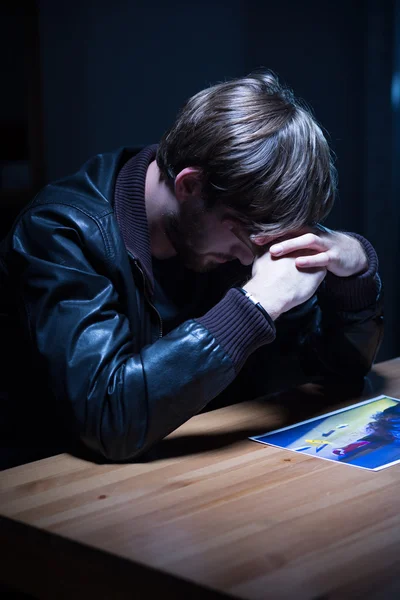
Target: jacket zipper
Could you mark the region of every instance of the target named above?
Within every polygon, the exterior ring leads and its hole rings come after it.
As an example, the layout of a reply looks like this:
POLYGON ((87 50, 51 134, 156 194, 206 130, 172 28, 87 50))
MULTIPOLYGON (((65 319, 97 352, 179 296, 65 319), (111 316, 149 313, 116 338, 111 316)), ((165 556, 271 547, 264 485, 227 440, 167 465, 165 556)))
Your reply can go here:
POLYGON ((159 340, 163 335, 163 324, 161 316, 159 312, 148 297, 147 292, 146 279, 143 271, 137 260, 129 253, 132 259, 134 264, 138 270, 141 274, 143 281, 144 296, 146 301, 151 308, 155 313, 157 317, 159 324, 159 340))

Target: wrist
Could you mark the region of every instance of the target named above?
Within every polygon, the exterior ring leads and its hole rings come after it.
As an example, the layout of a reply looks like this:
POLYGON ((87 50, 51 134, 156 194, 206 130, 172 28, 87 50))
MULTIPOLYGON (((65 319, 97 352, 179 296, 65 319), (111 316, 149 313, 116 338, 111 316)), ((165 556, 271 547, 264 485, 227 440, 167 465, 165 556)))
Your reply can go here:
POLYGON ((374 249, 370 243, 362 236, 355 233, 342 232, 354 241, 358 246, 360 252, 360 256, 359 263, 352 276, 363 276, 371 271, 374 275, 377 269, 377 257, 374 249))
POLYGON ((360 239, 354 234, 343 232, 335 232, 338 242, 338 247, 341 248, 336 264, 332 263, 332 267, 328 266, 328 273, 334 276, 342 278, 347 278, 361 276, 369 270, 369 258, 366 249, 360 239))
POLYGON ((246 284, 238 289, 245 293, 249 300, 253 302, 261 311, 266 313, 269 318, 274 321, 284 312, 283 308, 278 301, 272 301, 272 298, 268 301, 261 300, 256 290, 254 290, 250 281, 246 284))

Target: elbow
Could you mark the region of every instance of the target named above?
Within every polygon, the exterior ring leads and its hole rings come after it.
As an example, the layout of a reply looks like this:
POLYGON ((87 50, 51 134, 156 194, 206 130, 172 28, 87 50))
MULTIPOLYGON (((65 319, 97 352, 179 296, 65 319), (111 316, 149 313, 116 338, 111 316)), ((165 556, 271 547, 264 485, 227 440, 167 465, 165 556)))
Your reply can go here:
POLYGON ((144 442, 144 436, 140 435, 129 436, 125 434, 110 436, 102 436, 102 438, 99 442, 99 446, 102 455, 107 461, 114 462, 133 462, 137 459, 142 456, 146 449, 144 442))
POLYGON ((85 404, 85 411, 78 415, 81 436, 81 440, 85 446, 89 448, 104 460, 111 462, 119 462, 134 461, 143 454, 149 445, 148 436, 148 413, 146 404, 136 389, 136 396, 132 396, 120 380, 124 372, 120 370, 117 380, 114 385, 108 384, 107 390, 100 394, 98 390, 92 390, 90 396, 85 404))
POLYGON ((138 432, 130 434, 123 431, 111 431, 107 429, 97 433, 96 435, 87 435, 81 436, 81 442, 93 459, 97 462, 110 462, 114 463, 127 462, 133 462, 142 456, 144 452, 149 448, 145 443, 145 437, 144 432, 138 432))
POLYGON ((92 440, 89 441, 83 437, 81 441, 84 448, 82 453, 84 458, 100 464, 103 463, 119 463, 134 462, 142 456, 147 448, 141 447, 127 450, 126 444, 120 443, 116 440, 112 440, 106 444, 102 441, 92 440))

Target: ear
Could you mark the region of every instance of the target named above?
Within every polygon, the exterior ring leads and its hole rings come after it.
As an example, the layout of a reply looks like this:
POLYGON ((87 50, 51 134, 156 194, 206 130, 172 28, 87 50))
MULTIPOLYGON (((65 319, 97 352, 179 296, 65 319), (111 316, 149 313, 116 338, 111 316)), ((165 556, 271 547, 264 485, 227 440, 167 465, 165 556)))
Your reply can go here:
POLYGON ((202 194, 202 173, 201 169, 194 167, 187 167, 178 173, 175 179, 175 196, 179 202, 183 202, 191 198, 201 198, 202 194))

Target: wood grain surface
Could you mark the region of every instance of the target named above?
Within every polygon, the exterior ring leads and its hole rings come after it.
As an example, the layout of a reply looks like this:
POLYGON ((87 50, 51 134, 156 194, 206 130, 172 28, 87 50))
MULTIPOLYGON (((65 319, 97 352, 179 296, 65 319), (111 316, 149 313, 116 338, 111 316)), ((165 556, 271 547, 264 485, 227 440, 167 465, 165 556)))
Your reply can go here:
MULTIPOLYGON (((152 598, 173 581, 182 581, 182 589, 170 588, 170 597, 189 598, 188 585, 192 583, 193 597, 232 597, 254 599, 330 600, 361 597, 379 599, 400 598, 398 571, 400 564, 400 464, 376 473, 262 445, 247 437, 335 409, 362 399, 329 394, 323 389, 310 385, 265 399, 239 404, 198 415, 167 438, 145 462, 120 465, 97 464, 64 454, 0 472, 0 515, 7 518, 0 521, 0 536, 8 558, 0 562, 0 581, 47 598, 94 597, 152 598), (130 571, 133 585, 127 589, 130 571), (152 589, 159 575, 159 587, 152 589), (145 575, 139 580, 140 567, 145 575)), ((400 359, 374 366, 372 396, 384 393, 400 398, 400 359)))

